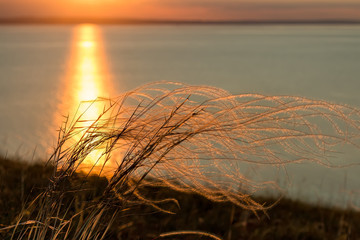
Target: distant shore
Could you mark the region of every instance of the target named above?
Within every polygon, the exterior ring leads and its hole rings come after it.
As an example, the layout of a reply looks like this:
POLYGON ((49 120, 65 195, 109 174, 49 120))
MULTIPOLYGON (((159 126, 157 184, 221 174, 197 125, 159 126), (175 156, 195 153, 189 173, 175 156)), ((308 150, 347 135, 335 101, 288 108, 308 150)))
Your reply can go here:
POLYGON ((265 25, 282 24, 293 25, 312 24, 329 25, 356 24, 360 24, 360 20, 336 19, 314 20, 263 20, 259 21, 251 20, 231 20, 227 21, 211 20, 180 20, 146 19, 132 19, 110 18, 48 18, 26 17, 18 17, 14 18, 0 18, 0 25, 9 24, 86 24, 84 23, 93 24, 100 24, 123 25, 127 24, 138 25, 165 25, 169 24, 184 25, 200 24, 201 25, 265 25))

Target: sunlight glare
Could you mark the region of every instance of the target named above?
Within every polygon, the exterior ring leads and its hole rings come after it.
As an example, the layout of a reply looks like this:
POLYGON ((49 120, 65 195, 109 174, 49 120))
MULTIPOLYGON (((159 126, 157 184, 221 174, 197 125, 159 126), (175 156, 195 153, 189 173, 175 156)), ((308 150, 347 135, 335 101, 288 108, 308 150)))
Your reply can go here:
MULTIPOLYGON (((63 103, 61 107, 61 112, 70 114, 71 118, 78 118, 81 114, 81 120, 77 126, 80 127, 90 127, 102 112, 106 104, 102 102, 93 102, 98 98, 109 98, 113 94, 111 84, 103 56, 101 36, 99 32, 101 30, 94 25, 78 25, 75 29, 68 74, 66 78, 66 92, 63 96, 63 103), (80 108, 78 103, 81 103, 80 108)), ((100 158, 103 151, 99 149, 90 153, 81 166, 81 170, 94 166, 101 168, 105 160, 100 158)), ((74 142, 79 141, 84 133, 80 133, 73 137, 74 142)), ((98 173, 96 168, 91 172, 98 173)))

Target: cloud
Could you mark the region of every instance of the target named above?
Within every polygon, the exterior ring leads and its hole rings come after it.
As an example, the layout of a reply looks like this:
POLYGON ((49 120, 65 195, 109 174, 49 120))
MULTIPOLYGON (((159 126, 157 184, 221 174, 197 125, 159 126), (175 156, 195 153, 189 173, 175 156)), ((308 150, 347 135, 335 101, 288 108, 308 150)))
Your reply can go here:
POLYGON ((180 1, 168 0, 152 0, 151 3, 164 6, 171 8, 188 9, 200 9, 207 12, 209 16, 219 19, 236 19, 240 20, 249 19, 249 20, 286 19, 292 20, 297 19, 360 19, 360 2, 356 1, 324 0, 296 0, 283 2, 279 1, 266 0, 258 1, 255 0, 251 2, 247 1, 229 0, 184 0, 180 1))
POLYGON ((124 1, 106 0, 97 0, 95 5, 85 5, 86 1, 65 0, 59 1, 31 0, 0 0, 0 17, 23 16, 80 16, 111 17, 158 19, 169 19, 184 20, 195 19, 218 20, 286 20, 303 19, 301 20, 314 19, 355 19, 360 20, 360 2, 357 0, 313 0, 255 0, 251 1, 247 0, 243 1, 239 0, 128 0, 124 1))
POLYGON ((249 2, 229 0, 218 1, 212 0, 184 0, 180 1, 168 0, 153 0, 149 2, 157 4, 174 7, 179 7, 186 8, 197 7, 232 10, 247 9, 255 10, 258 9, 265 9, 269 10, 274 9, 313 9, 336 8, 356 8, 360 9, 360 2, 333 1, 325 2, 323 1, 319 2, 313 1, 309 2, 303 1, 283 2, 269 1, 257 1, 249 2))

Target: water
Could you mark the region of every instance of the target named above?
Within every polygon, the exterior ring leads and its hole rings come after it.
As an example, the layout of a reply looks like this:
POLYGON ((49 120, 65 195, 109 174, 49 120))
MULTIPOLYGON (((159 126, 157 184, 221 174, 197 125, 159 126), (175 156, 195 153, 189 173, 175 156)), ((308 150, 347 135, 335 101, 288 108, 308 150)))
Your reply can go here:
MULTIPOLYGON (((200 85, 211 85, 223 88, 233 93, 260 93, 268 95, 297 95, 351 105, 359 107, 360 99, 360 26, 319 26, 313 25, 295 26, 287 25, 265 26, 195 26, 179 26, 173 25, 155 26, 112 26, 98 26, 98 40, 96 60, 101 55, 102 62, 97 64, 103 69, 95 74, 106 75, 109 81, 104 85, 112 89, 111 96, 149 82, 162 80, 176 81, 200 85)), ((49 152, 49 148, 55 145, 57 130, 61 121, 53 121, 68 113, 62 103, 76 86, 76 78, 71 77, 77 70, 73 69, 76 52, 74 43, 78 26, 0 26, 0 110, 1 114, 0 137, 0 154, 19 155, 30 159, 32 155, 45 159, 49 152)), ((358 190, 360 179, 357 175, 358 167, 340 169, 328 169, 319 166, 291 165, 287 170, 295 187, 290 188, 289 194, 294 197, 327 203, 340 203, 344 205, 351 196, 346 191, 358 190)), ((355 162, 358 161, 358 152, 349 154, 340 154, 339 158, 355 162)))

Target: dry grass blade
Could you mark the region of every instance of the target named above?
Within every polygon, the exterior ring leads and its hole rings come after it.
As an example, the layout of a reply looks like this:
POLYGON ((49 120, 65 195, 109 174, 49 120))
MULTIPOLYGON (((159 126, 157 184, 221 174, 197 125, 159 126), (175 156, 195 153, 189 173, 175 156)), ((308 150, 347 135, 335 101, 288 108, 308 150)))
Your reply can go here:
POLYGON ((161 234, 158 239, 170 237, 176 237, 188 235, 201 237, 205 237, 209 239, 222 240, 222 239, 212 234, 204 232, 198 231, 173 231, 175 232, 170 232, 161 234))
MULTIPOLYGON (((35 216, 36 222, 40 222, 35 232, 26 234, 35 239, 45 239, 49 236, 68 237, 76 236, 82 239, 93 239, 108 230, 107 221, 112 223, 114 209, 121 211, 136 205, 145 204, 166 212, 171 212, 160 205, 171 202, 178 204, 175 199, 154 199, 142 191, 149 186, 165 186, 179 191, 196 193, 216 202, 230 202, 253 211, 264 210, 264 206, 252 199, 252 195, 261 188, 276 186, 273 182, 257 181, 246 176, 246 171, 249 167, 263 165, 282 167, 287 163, 306 160, 332 166, 328 158, 336 145, 347 144, 359 149, 360 125, 360 114, 359 109, 347 106, 292 96, 266 96, 255 94, 232 95, 224 90, 212 87, 183 85, 179 83, 153 83, 135 89, 107 102, 103 99, 99 100, 106 103, 102 114, 95 119, 81 119, 82 114, 73 121, 66 121, 64 126, 59 132, 58 144, 50 160, 57 169, 46 192, 38 201, 41 207, 35 216), (89 179, 92 173, 108 177, 102 193, 81 207, 81 213, 76 212, 73 217, 69 215, 77 201, 71 200, 74 192, 84 191, 84 183, 70 184, 80 170, 86 170, 85 176, 89 179), (64 224, 69 224, 64 232, 49 233, 51 226, 57 229, 65 229, 64 224), (64 218, 72 221, 55 221, 54 216, 64 218), (93 165, 87 166, 90 158, 93 165), (99 153, 94 159, 93 152, 99 153)), ((28 230, 19 226, 20 240, 28 230)))

